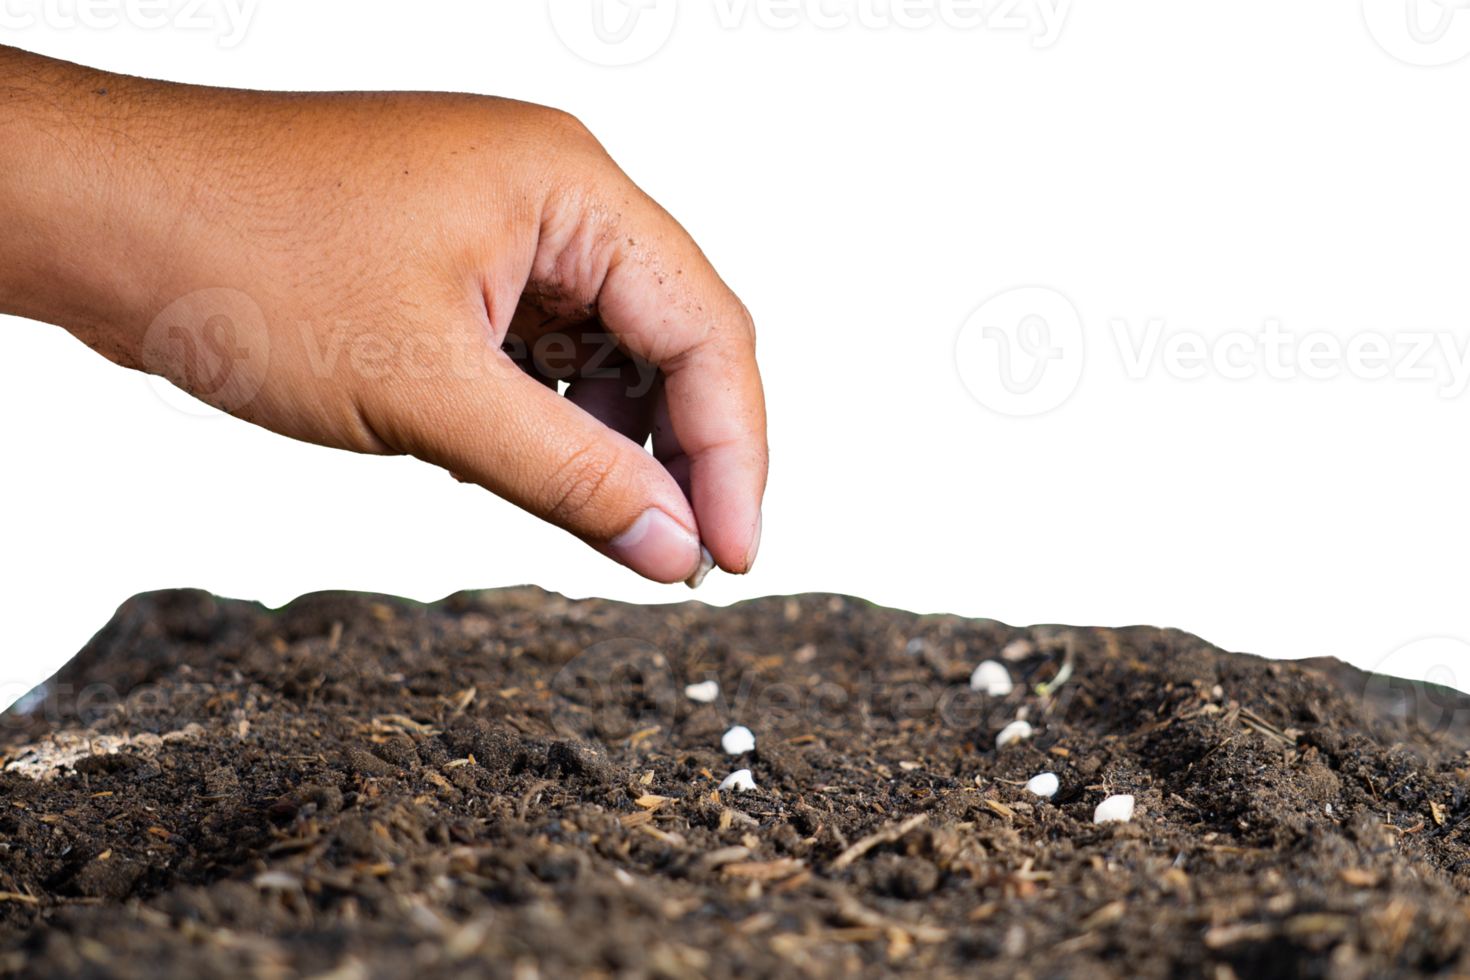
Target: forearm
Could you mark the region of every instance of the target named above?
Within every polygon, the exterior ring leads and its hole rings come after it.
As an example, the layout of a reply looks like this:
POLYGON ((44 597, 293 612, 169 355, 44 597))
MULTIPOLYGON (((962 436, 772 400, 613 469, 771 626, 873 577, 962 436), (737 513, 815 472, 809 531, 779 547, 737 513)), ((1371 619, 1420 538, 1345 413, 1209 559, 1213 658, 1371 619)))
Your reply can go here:
POLYGON ((0 311, 54 323, 82 334, 96 334, 117 323, 123 311, 137 308, 140 288, 135 263, 144 258, 143 218, 152 202, 137 175, 136 150, 125 113, 124 79, 8 48, 0 48, 0 227, 0 311))
MULTIPOLYGON (((548 114, 538 107, 483 97, 409 93, 290 94, 207 88, 114 75, 0 46, 0 311, 61 325, 112 359, 138 368, 134 354, 153 314, 190 290, 219 286, 259 290, 361 255, 365 243, 335 235, 359 214, 371 214, 379 236, 393 237, 434 212, 423 204, 441 201, 442 185, 454 186, 460 196, 450 207, 470 205, 462 196, 466 168, 475 167, 478 180, 524 170, 545 145, 529 145, 524 133, 548 114), (395 166, 362 171, 347 164, 363 157, 392 159, 395 166), (446 127, 435 120, 458 120, 467 108, 486 128, 446 127)), ((481 210, 472 233, 540 208, 540 199, 479 202, 506 209, 501 216, 481 210)))
MULTIPOLYGON (((0 311, 60 325, 114 361, 133 367, 150 320, 167 303, 190 290, 233 283, 215 282, 202 254, 228 261, 230 251, 219 247, 220 240, 241 231, 224 227, 243 193, 248 151, 262 144, 257 93, 166 83, 107 73, 0 46, 0 248, 0 311)), ((260 196, 262 180, 256 180, 251 196, 260 196)))

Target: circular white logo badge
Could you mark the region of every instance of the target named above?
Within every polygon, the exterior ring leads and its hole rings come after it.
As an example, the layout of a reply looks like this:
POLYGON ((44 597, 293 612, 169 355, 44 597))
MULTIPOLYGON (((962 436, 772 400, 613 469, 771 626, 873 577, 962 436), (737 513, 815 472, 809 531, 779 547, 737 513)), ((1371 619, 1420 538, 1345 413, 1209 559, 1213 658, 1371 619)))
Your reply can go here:
POLYGON ((1364 0, 1363 7, 1365 20, 1374 38, 1385 51, 1406 63, 1422 66, 1434 66, 1448 64, 1470 54, 1470 0, 1364 0))
MULTIPOLYGON (((213 288, 193 292, 170 304, 153 322, 145 335, 141 356, 145 371, 159 376, 206 405, 229 414, 247 405, 263 386, 268 371, 270 346, 264 313, 256 302, 244 293, 226 288, 213 288)), ((164 399, 174 404, 176 395, 164 399)))
POLYGON ((645 60, 662 48, 672 33, 677 11, 677 0, 549 0, 550 17, 554 30, 569 49, 589 62, 606 66, 626 66, 645 60))
POLYGON ((1024 287, 1008 291, 986 302, 965 321, 956 344, 956 359, 962 381, 973 396, 990 409, 1011 416, 1039 415, 1058 406, 1072 394, 1080 379, 1085 356, 1082 326, 1078 312, 1065 297, 1053 290, 1040 287, 1024 287))
POLYGON ((165 379, 155 374, 144 374, 145 383, 155 396, 166 405, 185 415, 202 419, 216 419, 228 417, 225 413, 191 396, 165 379))
POLYGON ((1470 716, 1470 694, 1464 693, 1470 685, 1470 644, 1454 638, 1436 637, 1416 641, 1396 649, 1370 668, 1361 696, 1370 712, 1384 712, 1400 720, 1409 731, 1430 742, 1443 738, 1457 720, 1462 727, 1470 716))

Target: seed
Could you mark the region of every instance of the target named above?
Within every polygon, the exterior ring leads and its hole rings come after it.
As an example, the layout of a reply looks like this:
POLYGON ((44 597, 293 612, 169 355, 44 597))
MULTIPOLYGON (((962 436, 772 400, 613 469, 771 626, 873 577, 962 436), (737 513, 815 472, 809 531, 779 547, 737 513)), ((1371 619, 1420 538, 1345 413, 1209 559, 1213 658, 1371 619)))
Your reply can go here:
POLYGON ((1005 697, 1013 691, 1014 685, 1010 675, 1005 666, 994 660, 985 660, 977 666, 971 676, 970 685, 973 690, 981 691, 993 697, 1005 697))
POLYGON ((265 890, 298 891, 302 888, 302 879, 294 874, 282 871, 267 871, 255 876, 253 882, 256 887, 265 890))
POLYGON ((709 573, 717 566, 708 548, 701 544, 699 565, 686 581, 686 585, 692 589, 698 589, 709 573))
POLYGON ((755 748, 755 738, 750 729, 744 726, 736 726, 725 733, 721 742, 723 750, 730 755, 739 755, 751 751, 755 748))
POLYGON ((710 679, 703 682, 691 684, 686 686, 684 694, 690 699, 700 703, 712 703, 719 697, 720 688, 717 680, 710 679))
POLYGON ((1005 726, 996 737, 996 747, 1001 748, 1018 741, 1031 738, 1033 734, 1033 729, 1029 722, 1022 720, 1017 720, 1005 726))
POLYGON ((757 788, 749 769, 742 769, 733 772, 720 783, 719 790, 745 791, 752 791, 757 788))
POLYGON ((1129 822, 1134 812, 1135 802, 1134 796, 1128 794, 1110 796, 1097 806, 1094 813, 1094 824, 1101 824, 1111 822, 1129 822))
POLYGON ((700 860, 700 864, 707 868, 713 869, 729 864, 745 861, 751 856, 751 849, 743 846, 731 846, 716 849, 705 853, 700 860))
POLYGON ((1034 653, 1034 647, 1030 641, 1025 639, 1021 639, 1010 642, 1001 652, 1002 658, 1009 661, 1016 661, 1025 659, 1034 653))
POLYGON ((1028 791, 1040 797, 1050 798, 1059 790, 1059 779, 1054 773, 1046 772, 1038 775, 1029 780, 1025 787, 1028 791))

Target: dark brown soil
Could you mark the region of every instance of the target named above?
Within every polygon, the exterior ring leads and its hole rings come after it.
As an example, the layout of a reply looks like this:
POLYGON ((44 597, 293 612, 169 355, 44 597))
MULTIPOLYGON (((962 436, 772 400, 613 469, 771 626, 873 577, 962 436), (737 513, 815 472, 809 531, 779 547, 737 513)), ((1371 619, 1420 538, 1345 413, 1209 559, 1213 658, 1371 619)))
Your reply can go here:
POLYGON ((1463 702, 1422 686, 1372 688, 1366 676, 1330 661, 1307 666, 1225 653, 1178 630, 1033 627, 898 612, 831 595, 762 599, 725 609, 572 601, 531 588, 459 595, 433 606, 345 593, 308 596, 279 611, 190 591, 138 596, 0 733, 0 974, 34 977, 617 977, 877 977, 900 973, 969 977, 1370 977, 1470 974, 1470 809, 1463 702), (1004 699, 969 692, 972 667, 1005 651, 1018 687, 1004 699), (1094 825, 1093 807, 1116 793, 1134 794, 1139 808, 1130 824, 1094 825), (757 750, 736 760, 723 755, 719 737, 734 722, 755 730, 757 750), (1035 737, 997 749, 996 732, 1025 711, 1035 737), (684 696, 685 684, 717 676, 723 699, 707 706, 684 696), (1043 770, 1057 773, 1061 789, 1048 803, 1022 784, 1043 770), (752 769, 756 792, 718 792, 718 781, 737 768, 752 769))

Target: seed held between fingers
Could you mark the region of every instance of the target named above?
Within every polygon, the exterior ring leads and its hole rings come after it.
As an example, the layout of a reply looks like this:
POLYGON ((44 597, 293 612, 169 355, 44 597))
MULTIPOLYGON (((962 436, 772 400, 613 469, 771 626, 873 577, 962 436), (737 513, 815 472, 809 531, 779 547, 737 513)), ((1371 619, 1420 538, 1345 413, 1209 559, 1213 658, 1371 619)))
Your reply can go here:
POLYGON ((686 585, 691 589, 698 589, 709 573, 716 565, 709 550, 701 543, 700 550, 700 561, 694 572, 686 581, 686 585))

